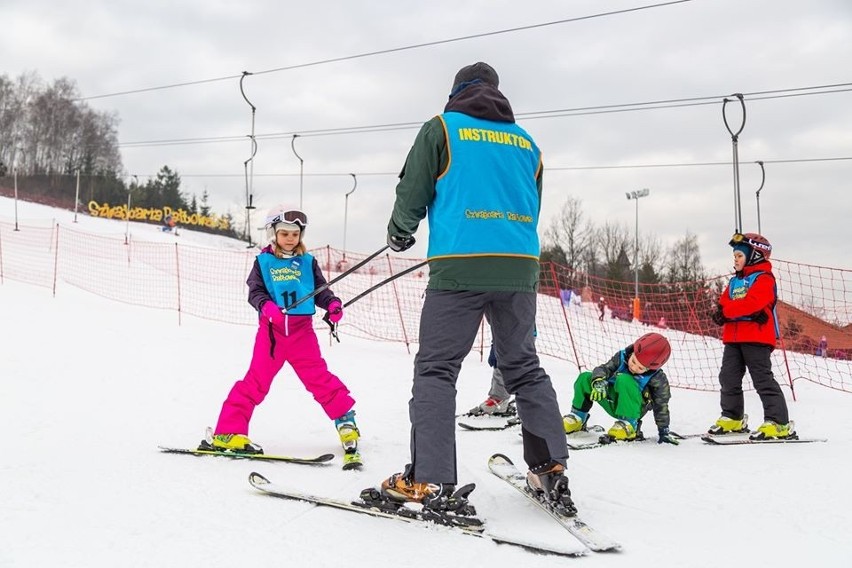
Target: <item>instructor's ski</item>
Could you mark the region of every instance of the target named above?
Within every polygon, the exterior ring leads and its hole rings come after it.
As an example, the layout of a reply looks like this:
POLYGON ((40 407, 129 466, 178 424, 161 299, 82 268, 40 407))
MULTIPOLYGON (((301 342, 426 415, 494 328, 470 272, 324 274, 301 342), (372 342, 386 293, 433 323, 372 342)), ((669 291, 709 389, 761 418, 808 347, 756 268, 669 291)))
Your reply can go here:
POLYGON ((509 458, 501 454, 495 454, 489 460, 488 465, 491 472, 508 483, 538 507, 546 512, 581 542, 590 549, 597 552, 614 551, 621 549, 621 545, 588 525, 577 516, 567 517, 561 515, 552 508, 537 499, 529 489, 526 482, 526 477, 513 463, 509 458))
POLYGON ((286 488, 275 484, 259 473, 254 472, 249 475, 249 483, 256 489, 267 495, 285 499, 305 502, 318 506, 327 507, 381 518, 398 520, 416 525, 431 527, 442 524, 448 530, 487 539, 499 544, 505 544, 522 548, 535 553, 572 557, 585 554, 587 550, 549 548, 511 537, 500 536, 487 532, 479 519, 472 517, 464 517, 448 514, 441 514, 422 508, 418 509, 410 508, 404 505, 387 501, 379 503, 369 503, 362 501, 347 502, 329 498, 319 497, 286 488))

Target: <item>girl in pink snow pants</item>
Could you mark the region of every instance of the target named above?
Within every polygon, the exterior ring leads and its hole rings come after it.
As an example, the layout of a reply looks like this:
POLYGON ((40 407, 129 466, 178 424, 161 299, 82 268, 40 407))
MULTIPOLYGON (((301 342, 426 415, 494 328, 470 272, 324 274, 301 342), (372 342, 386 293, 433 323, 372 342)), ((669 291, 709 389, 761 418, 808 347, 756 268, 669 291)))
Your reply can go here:
POLYGON ((210 445, 217 450, 262 454, 262 449, 248 438, 248 427, 255 407, 264 400, 276 375, 288 361, 304 385, 322 407, 328 417, 334 420, 345 450, 350 454, 357 453, 358 430, 354 418, 354 400, 341 380, 329 371, 321 353, 313 325, 315 306, 326 309, 331 323, 338 323, 343 316, 342 303, 328 287, 317 262, 306 250, 301 238, 307 223, 307 216, 299 210, 278 206, 270 211, 266 221, 266 229, 270 244, 257 256, 247 281, 249 292, 248 301, 259 313, 259 325, 256 336, 251 364, 244 378, 234 384, 223 405, 210 445), (318 287, 323 289, 308 300, 296 303, 300 299, 312 294, 318 287))

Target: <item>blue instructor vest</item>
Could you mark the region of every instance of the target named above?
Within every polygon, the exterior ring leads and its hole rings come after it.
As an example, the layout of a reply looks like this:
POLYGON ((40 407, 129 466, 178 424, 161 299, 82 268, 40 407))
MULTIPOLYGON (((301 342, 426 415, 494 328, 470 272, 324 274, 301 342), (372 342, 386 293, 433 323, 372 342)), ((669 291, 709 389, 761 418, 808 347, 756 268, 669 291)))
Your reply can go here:
MULTIPOLYGON (((298 300, 314 291, 315 286, 313 270, 313 256, 307 253, 289 258, 279 258, 270 253, 261 253, 257 258, 265 285, 272 298, 278 306, 286 309, 298 300)), ((313 297, 300 304, 287 313, 291 315, 312 315, 316 312, 313 297)))
POLYGON ((447 112, 440 116, 444 125, 449 157, 448 167, 437 180, 434 200, 429 209, 429 243, 427 256, 430 260, 443 257, 474 256, 517 256, 538 260, 540 250, 537 232, 540 206, 536 177, 541 166, 540 151, 527 133, 516 124, 478 119, 459 112, 447 112))

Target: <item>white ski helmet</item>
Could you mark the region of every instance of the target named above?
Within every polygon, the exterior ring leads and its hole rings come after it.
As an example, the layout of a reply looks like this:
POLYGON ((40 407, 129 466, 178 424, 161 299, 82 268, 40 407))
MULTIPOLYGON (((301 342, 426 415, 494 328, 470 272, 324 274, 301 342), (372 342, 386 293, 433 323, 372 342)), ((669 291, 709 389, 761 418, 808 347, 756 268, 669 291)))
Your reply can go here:
POLYGON ((276 231, 279 229, 300 229, 300 241, 307 225, 307 216, 301 210, 285 205, 277 205, 269 210, 265 222, 265 226, 267 239, 271 244, 276 242, 276 231))

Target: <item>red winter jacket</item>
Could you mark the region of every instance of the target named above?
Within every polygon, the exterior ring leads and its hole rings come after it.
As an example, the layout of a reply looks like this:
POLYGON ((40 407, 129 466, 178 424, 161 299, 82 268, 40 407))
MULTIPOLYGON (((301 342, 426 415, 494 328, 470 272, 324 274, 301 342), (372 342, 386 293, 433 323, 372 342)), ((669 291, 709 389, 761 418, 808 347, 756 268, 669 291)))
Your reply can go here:
POLYGON ((722 308, 722 313, 725 318, 730 319, 749 316, 759 311, 764 311, 768 316, 768 321, 762 325, 752 321, 737 321, 725 323, 723 327, 723 343, 758 343, 776 346, 775 320, 772 308, 776 300, 775 279, 771 272, 772 268, 770 261, 764 261, 754 265, 744 267, 741 277, 738 275, 731 279, 721 296, 719 302, 722 308), (766 273, 756 277, 749 288, 744 289, 743 279, 756 272, 762 272, 766 273), (745 294, 741 297, 731 298, 730 290, 732 285, 736 289, 741 286, 745 294))

